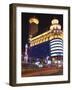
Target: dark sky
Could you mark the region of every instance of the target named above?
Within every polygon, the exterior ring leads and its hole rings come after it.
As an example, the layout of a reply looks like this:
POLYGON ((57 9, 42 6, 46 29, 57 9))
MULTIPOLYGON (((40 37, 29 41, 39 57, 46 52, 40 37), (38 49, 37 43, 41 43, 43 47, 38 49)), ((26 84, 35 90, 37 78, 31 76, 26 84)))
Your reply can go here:
POLYGON ((22 13, 22 18, 21 16, 22 20, 22 52, 24 49, 25 43, 29 42, 28 41, 27 38, 28 40, 28 36, 29 24, 29 20, 30 18, 35 16, 35 17, 39 19, 39 27, 38 25, 39 29, 38 34, 45 32, 47 30, 49 30, 51 24, 51 20, 55 18, 59 20, 59 23, 62 27, 63 29, 63 15, 58 14, 60 15, 56 14, 43 14, 39 13, 41 14, 37 13, 22 13), (46 29, 47 28, 49 29, 46 29))

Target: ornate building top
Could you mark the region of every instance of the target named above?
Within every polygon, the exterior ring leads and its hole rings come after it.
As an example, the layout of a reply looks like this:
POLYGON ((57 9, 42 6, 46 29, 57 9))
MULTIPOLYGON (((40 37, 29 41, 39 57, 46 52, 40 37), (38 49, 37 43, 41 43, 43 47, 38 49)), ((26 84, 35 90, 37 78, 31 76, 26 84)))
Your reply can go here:
POLYGON ((54 19, 51 21, 52 25, 50 26, 50 30, 52 30, 56 29, 61 30, 61 25, 59 24, 59 20, 58 19, 54 19))
POLYGON ((35 17, 33 17, 29 19, 29 23, 31 24, 32 23, 39 24, 39 20, 35 17))
POLYGON ((59 22, 59 20, 58 19, 54 19, 50 22, 53 24, 58 24, 59 22))
POLYGON ((47 31, 43 33, 32 38, 29 38, 30 47, 34 46, 47 41, 50 40, 51 40, 55 38, 59 38, 63 39, 63 33, 61 29, 61 25, 59 24, 59 20, 57 19, 53 19, 51 22, 52 25, 50 26, 50 30, 47 31))

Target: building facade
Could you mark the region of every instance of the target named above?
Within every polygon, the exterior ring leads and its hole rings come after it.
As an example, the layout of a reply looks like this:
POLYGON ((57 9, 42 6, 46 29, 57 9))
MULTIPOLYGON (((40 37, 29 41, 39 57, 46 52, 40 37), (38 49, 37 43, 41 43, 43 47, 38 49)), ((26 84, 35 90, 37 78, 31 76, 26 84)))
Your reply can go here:
POLYGON ((29 28, 30 26, 29 31, 29 44, 28 55, 29 61, 33 60, 34 58, 36 63, 37 62, 41 61, 41 58, 43 60, 44 58, 45 63, 48 64, 56 65, 60 67, 63 65, 63 30, 61 30, 61 25, 59 23, 58 19, 53 19, 51 22, 50 30, 48 30, 45 32, 41 34, 37 35, 36 35, 38 31, 38 27, 39 21, 37 18, 31 18, 29 21, 30 25, 29 28))

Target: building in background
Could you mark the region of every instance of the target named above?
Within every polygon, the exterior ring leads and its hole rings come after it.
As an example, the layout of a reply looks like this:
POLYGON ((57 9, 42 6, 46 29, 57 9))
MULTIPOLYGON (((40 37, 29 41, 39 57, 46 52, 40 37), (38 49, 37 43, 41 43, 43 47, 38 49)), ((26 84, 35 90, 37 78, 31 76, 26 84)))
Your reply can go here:
POLYGON ((29 37, 32 37, 36 35, 38 31, 38 27, 39 21, 37 18, 33 17, 29 19, 29 37))

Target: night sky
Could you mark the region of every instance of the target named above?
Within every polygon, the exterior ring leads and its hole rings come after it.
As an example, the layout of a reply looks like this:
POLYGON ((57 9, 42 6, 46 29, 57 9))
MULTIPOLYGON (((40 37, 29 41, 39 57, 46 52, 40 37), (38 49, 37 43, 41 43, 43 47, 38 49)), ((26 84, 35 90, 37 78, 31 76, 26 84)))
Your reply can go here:
POLYGON ((22 53, 24 50, 25 44, 28 43, 28 36, 29 24, 29 20, 31 17, 35 17, 39 19, 39 27, 38 25, 39 29, 38 34, 40 34, 48 30, 49 30, 51 24, 51 20, 54 19, 54 18, 59 20, 59 23, 62 27, 63 29, 63 15, 58 14, 60 15, 56 14, 43 14, 39 13, 41 14, 37 13, 22 13, 22 18, 21 16, 22 20, 22 53))

